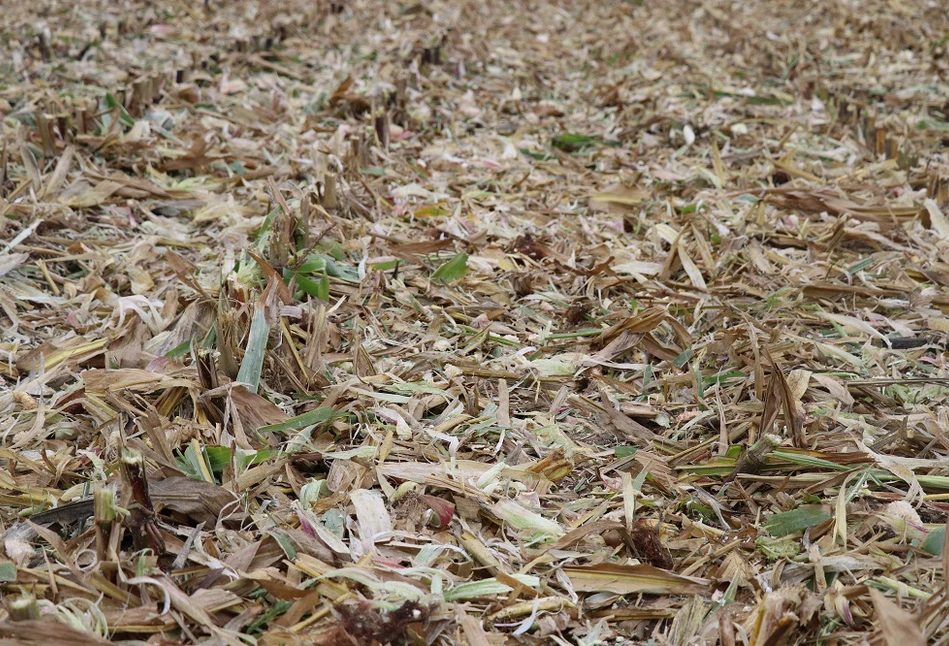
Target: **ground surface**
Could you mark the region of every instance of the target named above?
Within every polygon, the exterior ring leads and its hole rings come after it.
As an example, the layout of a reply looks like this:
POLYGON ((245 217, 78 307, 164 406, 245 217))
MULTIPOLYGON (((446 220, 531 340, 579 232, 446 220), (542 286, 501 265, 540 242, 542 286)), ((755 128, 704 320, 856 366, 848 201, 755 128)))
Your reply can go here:
POLYGON ((946 12, 939 2, 499 2, 82 2, 6 3, 0 34, 0 174, 0 516, 3 526, 1 643, 194 642, 284 644, 733 644, 946 643, 948 632, 943 550, 949 493, 946 340, 949 329, 949 98, 946 12))

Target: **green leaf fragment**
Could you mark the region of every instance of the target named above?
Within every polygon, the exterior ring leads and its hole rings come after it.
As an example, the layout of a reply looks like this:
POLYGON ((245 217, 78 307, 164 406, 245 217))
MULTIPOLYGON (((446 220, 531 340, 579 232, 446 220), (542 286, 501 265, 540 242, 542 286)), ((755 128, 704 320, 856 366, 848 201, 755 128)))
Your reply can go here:
POLYGON ((539 153, 530 151, 529 149, 522 148, 518 150, 523 154, 538 161, 550 161, 556 158, 548 153, 539 153))
POLYGON ((946 526, 942 526, 930 532, 922 542, 921 548, 929 554, 937 557, 942 556, 944 547, 946 530, 946 526))
POLYGON ((309 426, 324 423, 332 419, 338 415, 332 407, 322 407, 291 418, 281 423, 265 426, 258 429, 258 433, 267 433, 291 431, 300 429, 309 426))
POLYGON ((17 578, 17 566, 11 561, 3 560, 5 561, 0 562, 0 582, 9 583, 16 582, 17 578))
POLYGON ((252 392, 256 393, 258 390, 263 361, 270 330, 270 326, 266 319, 263 307, 256 307, 252 321, 248 343, 237 377, 237 381, 247 384, 252 392))
POLYGON ((782 537, 799 532, 828 520, 832 516, 822 507, 799 507, 791 511, 775 514, 766 520, 765 527, 770 534, 775 537, 782 537))
POLYGON ((468 258, 468 254, 464 252, 460 252, 436 269, 432 276, 432 280, 446 284, 454 282, 465 276, 468 270, 467 264, 468 258))
POLYGON ((551 141, 551 145, 566 152, 578 152, 586 148, 600 144, 597 138, 577 133, 566 133, 554 136, 551 141))

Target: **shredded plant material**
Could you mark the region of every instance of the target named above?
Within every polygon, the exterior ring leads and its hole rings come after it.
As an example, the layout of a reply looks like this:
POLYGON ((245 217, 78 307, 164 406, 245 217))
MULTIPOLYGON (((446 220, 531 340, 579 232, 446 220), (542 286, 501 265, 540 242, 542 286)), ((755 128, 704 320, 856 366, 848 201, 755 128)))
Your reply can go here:
POLYGON ((42 0, 5 5, 0 31, 0 522, 2 526, 0 644, 616 644, 948 644, 946 513, 949 506, 949 216, 949 19, 942 3, 911 0, 818 2, 401 0, 178 1, 42 0))

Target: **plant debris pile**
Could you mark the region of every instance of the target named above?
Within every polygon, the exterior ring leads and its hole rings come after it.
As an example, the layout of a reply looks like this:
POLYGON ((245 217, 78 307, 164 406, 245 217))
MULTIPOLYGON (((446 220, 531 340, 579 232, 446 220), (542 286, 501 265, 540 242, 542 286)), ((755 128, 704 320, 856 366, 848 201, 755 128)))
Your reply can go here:
POLYGON ((939 2, 518 1, 497 0, 216 2, 41 0, 4 6, 0 63, 0 635, 4 644, 202 643, 231 644, 900 644, 949 644, 947 589, 949 246, 949 19, 939 2))

